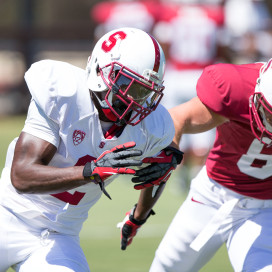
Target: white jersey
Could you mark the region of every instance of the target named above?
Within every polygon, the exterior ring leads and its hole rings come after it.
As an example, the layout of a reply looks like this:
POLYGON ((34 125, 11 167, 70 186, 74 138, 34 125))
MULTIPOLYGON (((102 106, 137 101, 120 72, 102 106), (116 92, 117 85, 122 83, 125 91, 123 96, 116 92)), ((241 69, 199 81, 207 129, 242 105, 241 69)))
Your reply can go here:
MULTIPOLYGON (((143 154, 138 160, 155 155, 162 149, 170 144, 174 135, 174 128, 172 120, 166 109, 160 105, 157 109, 136 126, 127 125, 120 136, 105 137, 98 117, 98 113, 92 102, 86 82, 86 75, 84 70, 62 62, 47 60, 34 63, 26 73, 25 78, 32 96, 27 118, 23 131, 45 140, 56 146, 57 150, 49 165, 62 168, 77 165, 82 165, 96 158, 104 152, 120 144, 131 141, 136 142, 136 148, 142 150, 143 154)), ((5 167, 2 173, 0 184, 0 204, 22 219, 36 226, 67 234, 77 235, 81 229, 83 223, 87 218, 89 209, 101 198, 101 191, 99 186, 91 182, 87 184, 68 191, 56 194, 18 194, 12 185, 10 179, 10 172, 14 150, 17 138, 9 146, 5 167)), ((105 181, 105 185, 109 184, 117 175, 105 181)))

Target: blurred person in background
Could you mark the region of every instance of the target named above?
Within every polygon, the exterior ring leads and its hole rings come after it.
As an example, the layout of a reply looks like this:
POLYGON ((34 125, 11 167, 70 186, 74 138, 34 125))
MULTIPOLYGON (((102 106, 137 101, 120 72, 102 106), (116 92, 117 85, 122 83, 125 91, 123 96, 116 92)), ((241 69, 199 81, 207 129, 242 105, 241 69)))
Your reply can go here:
POLYGON ((230 49, 233 55, 232 60, 233 63, 248 63, 258 61, 266 61, 271 56, 272 46, 272 26, 271 13, 268 8, 267 3, 263 0, 226 0, 225 9, 225 22, 227 33, 224 38, 230 49))
POLYGON ((95 36, 100 37, 107 32, 117 28, 124 27, 134 27, 142 30, 151 34, 153 30, 154 25, 159 12, 159 0, 143 0, 139 1, 123 0, 116 0, 114 1, 102 1, 93 6, 90 12, 90 16, 93 21, 97 24, 95 31, 95 36))
MULTIPOLYGON (((164 54, 159 44, 152 36, 141 30, 133 28, 121 28, 105 34, 96 44, 84 70, 64 62, 47 60, 34 63, 24 76, 32 97, 24 127, 19 137, 12 141, 8 149, 5 166, 2 172, 0 186, 0 271, 5 272, 10 266, 16 271, 61 271, 90 272, 89 266, 80 245, 79 236, 83 223, 87 218, 89 209, 100 199, 102 193, 111 198, 105 189, 119 174, 139 176, 134 168, 139 167, 144 163, 151 166, 146 159, 160 153, 172 171, 182 159, 182 153, 173 147, 168 147, 174 137, 174 128, 172 120, 166 109, 159 104, 163 94, 163 80, 165 61, 164 54)), ((135 189, 142 189, 138 203, 130 212, 121 226, 121 249, 126 249, 139 229, 153 212, 152 208, 162 191, 164 186, 147 187, 160 184, 160 180, 152 180, 151 184, 136 184, 135 189)))
POLYGON ((25 94, 22 90, 21 86, 23 85, 23 77, 25 70, 25 65, 23 61, 23 56, 18 52, 13 53, 10 51, 5 50, 1 51, 0 49, 0 116, 7 116, 13 114, 20 114, 24 111, 27 106, 28 100, 25 96, 25 94))
POLYGON ((197 96, 188 102, 177 106, 169 110, 174 122, 176 132, 174 140, 177 145, 183 135, 189 133, 199 133, 216 127, 216 138, 205 165, 199 173, 192 181, 189 193, 185 201, 177 212, 157 250, 149 272, 189 272, 199 271, 212 257, 222 244, 226 243, 230 261, 235 272, 268 272, 272 270, 272 164, 272 59, 265 63, 261 62, 246 64, 217 64, 206 67, 197 83, 197 96))
MULTIPOLYGON (((224 44, 221 42, 221 38, 224 34, 225 27, 224 14, 224 1, 218 0, 211 1, 207 0, 195 0, 191 1, 185 0, 174 0, 170 1, 161 1, 161 9, 162 11, 160 17, 154 28, 154 35, 160 42, 166 54, 166 65, 165 84, 167 92, 162 100, 162 104, 168 109, 187 101, 196 95, 196 83, 204 68, 209 65, 219 61, 229 61, 228 51, 224 44)), ((208 152, 213 142, 215 130, 195 135, 184 135, 183 140, 180 147, 186 154, 180 174, 184 180, 181 184, 184 189, 188 189, 188 184, 191 178, 196 175, 203 165, 208 152)))

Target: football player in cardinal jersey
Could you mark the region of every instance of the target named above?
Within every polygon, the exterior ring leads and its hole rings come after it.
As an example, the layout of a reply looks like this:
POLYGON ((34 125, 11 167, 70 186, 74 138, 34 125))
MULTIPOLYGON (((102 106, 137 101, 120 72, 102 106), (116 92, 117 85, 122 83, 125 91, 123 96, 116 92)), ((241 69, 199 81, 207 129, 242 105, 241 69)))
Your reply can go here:
MULTIPOLYGON (((163 47, 166 54, 166 61, 165 86, 167 86, 167 91, 162 100, 162 105, 169 109, 193 98, 196 94, 196 83, 204 68, 209 65, 220 62, 229 62, 229 56, 228 51, 222 40, 221 36, 225 37, 224 6, 221 0, 210 1, 202 0, 180 0, 178 1, 172 0, 163 1, 161 16, 154 28, 153 33, 163 47)), ((187 189, 191 179, 199 172, 203 165, 215 137, 215 129, 197 134, 190 134, 184 135, 183 140, 180 144, 180 147, 186 154, 180 173, 184 177, 180 180, 180 184, 187 189)))
POLYGON ((266 63, 257 63, 237 65, 231 64, 218 64, 209 66, 205 68, 197 83, 197 97, 170 110, 176 130, 174 141, 178 144, 183 133, 198 133, 216 127, 216 136, 213 147, 210 151, 205 165, 197 176, 192 180, 189 194, 174 218, 156 252, 150 271, 154 272, 171 271, 199 271, 212 257, 222 244, 226 243, 230 261, 235 272, 272 271, 272 144, 272 59, 266 63))
MULTIPOLYGON (((174 127, 169 112, 159 104, 163 94, 163 80, 165 61, 164 54, 158 42, 144 31, 132 28, 121 28, 105 34, 96 44, 88 61, 86 71, 66 63, 50 60, 40 61, 32 65, 25 75, 25 79, 32 97, 24 127, 20 135, 9 146, 0 184, 0 271, 4 272, 10 267, 21 272, 25 271, 84 272, 91 271, 79 243, 79 233, 91 207, 98 201, 103 192, 110 197, 105 188, 115 178, 120 174, 135 175, 135 166, 140 166, 144 158, 151 157, 170 145, 174 136, 174 127)), ((127 231, 122 234, 122 248, 124 249, 132 239, 138 229, 153 212, 152 207, 162 191, 156 188, 156 195, 152 187, 147 188, 143 185, 139 200, 129 217, 121 227, 127 231), (133 223, 133 232, 128 228, 133 223)))

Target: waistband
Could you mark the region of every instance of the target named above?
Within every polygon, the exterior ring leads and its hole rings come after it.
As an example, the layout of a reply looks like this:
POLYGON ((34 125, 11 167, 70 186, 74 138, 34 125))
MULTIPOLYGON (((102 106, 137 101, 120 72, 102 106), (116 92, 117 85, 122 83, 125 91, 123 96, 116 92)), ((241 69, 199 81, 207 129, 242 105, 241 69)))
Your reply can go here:
POLYGON ((264 200, 247 197, 233 191, 219 184, 215 181, 211 179, 207 176, 206 167, 203 167, 199 174, 197 174, 201 176, 200 181, 205 183, 204 185, 208 191, 209 190, 214 193, 222 203, 219 208, 215 214, 209 222, 205 227, 192 242, 190 246, 193 250, 198 251, 204 246, 215 233, 219 228, 223 222, 236 206, 242 209, 261 209, 272 208, 272 200, 264 200))

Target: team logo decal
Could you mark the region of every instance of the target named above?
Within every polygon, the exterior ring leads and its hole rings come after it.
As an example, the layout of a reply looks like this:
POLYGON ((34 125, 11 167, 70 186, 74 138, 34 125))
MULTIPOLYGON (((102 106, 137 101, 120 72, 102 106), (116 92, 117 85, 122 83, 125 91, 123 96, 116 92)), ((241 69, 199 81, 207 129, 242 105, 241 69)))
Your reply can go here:
POLYGON ((104 147, 106 143, 102 141, 101 143, 100 141, 99 148, 104 148, 104 147))
POLYGON ((80 130, 75 130, 73 133, 73 141, 74 145, 79 145, 84 139, 86 135, 86 133, 80 130))

